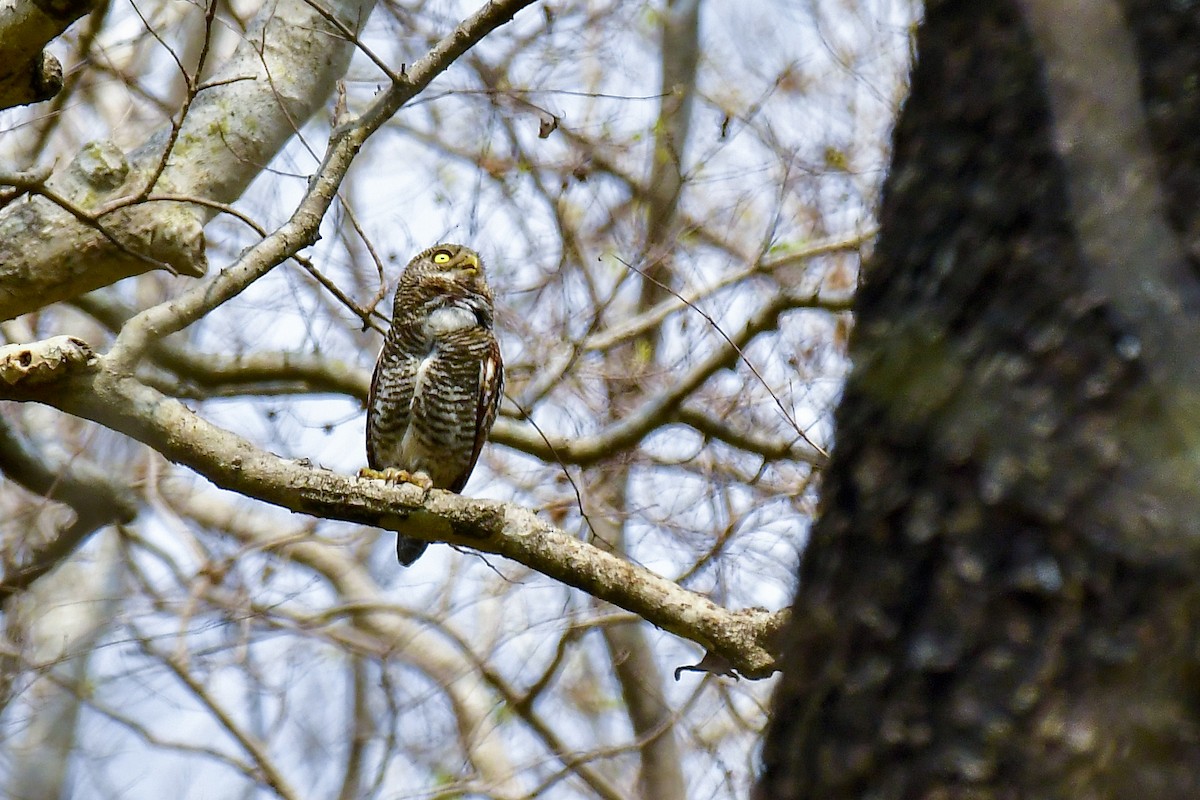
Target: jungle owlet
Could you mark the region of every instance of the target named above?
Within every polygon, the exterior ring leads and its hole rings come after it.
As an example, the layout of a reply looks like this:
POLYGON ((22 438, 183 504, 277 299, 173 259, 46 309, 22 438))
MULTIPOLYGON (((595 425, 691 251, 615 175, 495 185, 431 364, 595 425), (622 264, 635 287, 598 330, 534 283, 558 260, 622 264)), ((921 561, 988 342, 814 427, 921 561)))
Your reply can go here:
MULTIPOLYGON (((478 254, 463 245, 441 243, 422 252, 410 261, 400 278, 395 297, 391 326, 385 337, 372 380, 367 408, 366 441, 369 468, 364 475, 460 492, 466 483, 497 415, 503 388, 503 363, 493 328, 493 300, 478 254)), ((428 543, 399 536, 396 555, 401 563, 408 566, 422 554, 428 543)))

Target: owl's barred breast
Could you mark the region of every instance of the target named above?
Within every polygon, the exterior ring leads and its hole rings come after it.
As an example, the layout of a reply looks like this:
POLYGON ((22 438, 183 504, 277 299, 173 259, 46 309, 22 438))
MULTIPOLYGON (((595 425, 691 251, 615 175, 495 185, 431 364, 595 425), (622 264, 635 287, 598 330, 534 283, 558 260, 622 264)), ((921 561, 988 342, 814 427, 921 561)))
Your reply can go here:
POLYGON ((449 488, 468 466, 477 432, 477 407, 480 388, 482 358, 487 351, 471 342, 439 342, 425 358, 406 358, 401 369, 392 371, 393 380, 381 380, 372 416, 373 428, 368 438, 374 440, 375 458, 381 465, 426 472, 437 488, 449 488))

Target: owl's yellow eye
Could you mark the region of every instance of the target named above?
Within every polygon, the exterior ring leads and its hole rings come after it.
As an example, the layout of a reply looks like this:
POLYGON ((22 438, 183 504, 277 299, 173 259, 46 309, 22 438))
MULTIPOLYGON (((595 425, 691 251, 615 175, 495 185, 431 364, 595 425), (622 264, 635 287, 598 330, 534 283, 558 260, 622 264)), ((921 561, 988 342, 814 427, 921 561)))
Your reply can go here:
POLYGON ((439 250, 433 254, 433 261, 437 264, 443 264, 447 263, 451 260, 452 256, 450 252, 443 250, 439 250))

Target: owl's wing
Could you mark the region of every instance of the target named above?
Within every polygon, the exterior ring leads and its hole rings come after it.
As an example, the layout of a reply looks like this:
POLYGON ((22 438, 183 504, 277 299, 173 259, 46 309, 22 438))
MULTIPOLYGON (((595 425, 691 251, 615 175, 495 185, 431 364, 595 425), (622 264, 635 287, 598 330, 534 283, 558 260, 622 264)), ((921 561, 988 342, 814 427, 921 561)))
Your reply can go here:
POLYGON ((478 460, 479 456, 497 416, 503 395, 504 381, 503 364, 498 343, 495 338, 491 338, 488 351, 481 363, 479 389, 477 399, 475 421, 475 435, 471 457, 461 476, 454 481, 448 490, 458 493, 464 488, 478 460))

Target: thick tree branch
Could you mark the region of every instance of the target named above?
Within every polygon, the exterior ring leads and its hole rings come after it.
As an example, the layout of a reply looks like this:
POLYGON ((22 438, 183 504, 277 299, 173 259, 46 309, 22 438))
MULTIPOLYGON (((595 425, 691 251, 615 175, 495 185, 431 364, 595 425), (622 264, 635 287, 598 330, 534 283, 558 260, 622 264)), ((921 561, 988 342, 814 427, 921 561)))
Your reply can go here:
POLYGON ((472 500, 444 491, 423 492, 419 487, 352 478, 280 458, 202 419, 183 405, 124 374, 112 370, 81 341, 64 338, 0 349, 0 399, 39 402, 100 423, 146 443, 169 459, 193 469, 217 485, 296 512, 378 526, 416 538, 445 541, 512 558, 548 576, 631 611, 655 625, 716 652, 747 677, 764 677, 773 671, 775 656, 770 641, 782 617, 760 609, 730 611, 664 578, 576 539, 522 508, 510 504, 472 500))
POLYGON ((1067 0, 1023 0, 1021 4, 1041 55, 1054 118, 1055 142, 1066 165, 1072 221, 1083 252, 1091 262, 1088 275, 1095 291, 1118 309, 1139 340, 1138 345, 1156 379, 1168 385, 1186 376, 1191 387, 1200 386, 1200 344, 1195 317, 1200 310, 1200 285, 1186 262, 1183 248, 1166 217, 1166 205, 1143 109, 1136 49, 1119 2, 1103 0, 1081 6, 1067 0), (1112 219, 1121 219, 1122 226, 1111 225, 1112 219))
MULTIPOLYGON (((9 205, 0 215, 0 319, 6 319, 158 267, 199 277, 206 270, 202 226, 215 211, 195 204, 159 202, 126 206, 121 198, 136 198, 157 174, 157 190, 231 203, 325 100, 348 64, 355 47, 306 0, 268 0, 231 58, 198 93, 180 124, 162 129, 137 150, 125 156, 110 145, 92 144, 83 149, 70 168, 49 181, 46 188, 95 216, 89 223, 42 196, 9 205)), ((328 0, 324 13, 336 16, 347 28, 358 30, 373 7, 373 0, 328 0)))
POLYGON ((62 67, 54 57, 42 48, 53 39, 60 35, 77 19, 90 11, 93 5, 92 0, 0 0, 0 94, 0 109, 48 100, 62 88, 62 67))

